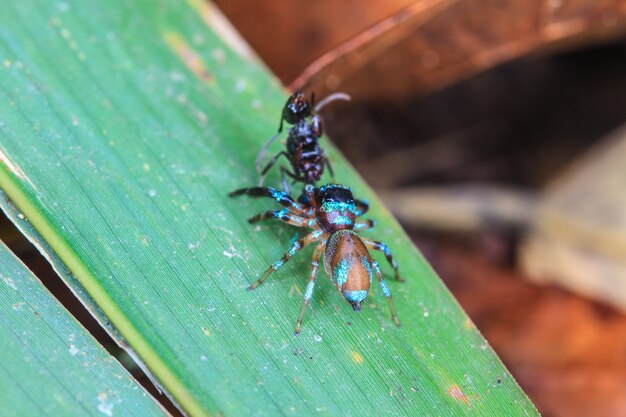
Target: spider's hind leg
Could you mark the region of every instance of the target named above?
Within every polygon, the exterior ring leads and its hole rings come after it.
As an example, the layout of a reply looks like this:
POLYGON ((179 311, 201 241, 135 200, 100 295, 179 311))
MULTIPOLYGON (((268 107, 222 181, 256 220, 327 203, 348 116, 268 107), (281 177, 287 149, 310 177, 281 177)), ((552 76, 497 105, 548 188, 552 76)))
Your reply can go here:
POLYGON ((397 327, 401 325, 396 313, 395 305, 394 305, 391 293, 383 277, 379 267, 375 260, 372 265, 374 269, 381 288, 389 303, 393 322, 397 327))
POLYGON ((398 265, 396 261, 393 257, 389 248, 384 242, 375 241, 368 239, 364 238, 362 239, 367 248, 382 252, 391 266, 394 270, 394 274, 396 281, 402 282, 406 281, 400 277, 398 265))

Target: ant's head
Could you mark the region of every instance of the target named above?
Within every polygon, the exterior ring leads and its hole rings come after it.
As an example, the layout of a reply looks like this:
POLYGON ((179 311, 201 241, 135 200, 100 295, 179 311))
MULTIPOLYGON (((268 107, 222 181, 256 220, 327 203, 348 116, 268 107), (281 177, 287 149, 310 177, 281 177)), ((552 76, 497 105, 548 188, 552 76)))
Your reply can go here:
POLYGON ((282 116, 283 120, 290 124, 294 124, 303 119, 310 116, 312 111, 312 105, 305 97, 304 93, 300 92, 297 92, 291 95, 284 106, 282 116))

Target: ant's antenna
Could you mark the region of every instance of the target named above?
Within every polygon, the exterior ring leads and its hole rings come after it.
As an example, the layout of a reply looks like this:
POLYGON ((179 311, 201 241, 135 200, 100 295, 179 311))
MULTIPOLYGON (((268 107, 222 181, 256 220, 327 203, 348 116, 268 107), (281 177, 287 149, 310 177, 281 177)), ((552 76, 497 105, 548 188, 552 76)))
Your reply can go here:
MULTIPOLYGON (((327 96, 317 104, 314 108, 315 113, 319 112, 325 106, 334 101, 338 100, 351 101, 351 96, 346 93, 341 92, 337 92, 327 96)), ((313 107, 314 92, 312 95, 312 105, 313 107)))

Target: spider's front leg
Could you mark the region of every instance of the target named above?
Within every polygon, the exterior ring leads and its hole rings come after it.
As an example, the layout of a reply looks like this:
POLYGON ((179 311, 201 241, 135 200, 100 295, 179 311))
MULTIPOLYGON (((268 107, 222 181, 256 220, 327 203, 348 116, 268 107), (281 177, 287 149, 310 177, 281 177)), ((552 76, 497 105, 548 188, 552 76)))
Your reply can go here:
POLYGON ((249 223, 253 224, 259 221, 267 219, 275 219, 282 222, 298 227, 314 227, 315 223, 315 219, 310 219, 302 217, 292 212, 288 209, 281 210, 271 210, 254 216, 248 219, 249 223))
POLYGON ((366 219, 366 220, 359 221, 354 224, 354 230, 356 231, 360 231, 370 229, 374 227, 375 226, 375 222, 374 221, 370 219, 366 219))
POLYGON ((355 199, 355 210, 356 208, 355 216, 358 217, 363 215, 368 211, 369 207, 369 203, 365 200, 355 199))
POLYGON ((281 259, 273 263, 255 283, 251 284, 248 288, 248 290, 252 290, 259 286, 271 273, 276 271, 280 268, 294 255, 299 251, 310 244, 320 239, 323 233, 323 230, 314 230, 303 238, 295 241, 289 249, 283 256, 281 259))
POLYGON ((282 205, 290 209, 297 214, 305 213, 306 209, 303 205, 295 201, 288 193, 277 190, 271 187, 250 187, 236 190, 228 194, 231 197, 236 197, 242 195, 247 195, 253 197, 268 197, 273 199, 282 205))

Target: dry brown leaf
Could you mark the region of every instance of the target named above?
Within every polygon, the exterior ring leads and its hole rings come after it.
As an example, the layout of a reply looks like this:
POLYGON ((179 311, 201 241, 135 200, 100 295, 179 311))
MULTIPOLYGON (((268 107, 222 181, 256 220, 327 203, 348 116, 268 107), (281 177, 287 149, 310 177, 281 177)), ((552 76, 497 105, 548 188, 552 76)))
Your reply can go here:
POLYGON ((626 28, 626 3, 622 0, 521 0, 511 1, 489 0, 419 0, 406 9, 376 25, 321 57, 310 65, 289 87, 293 90, 308 89, 318 91, 322 96, 330 91, 339 90, 348 92, 356 99, 371 98, 406 97, 438 89, 498 64, 533 52, 571 47, 611 37, 624 32, 626 28))
POLYGON ((550 187, 521 247, 522 266, 529 275, 539 281, 554 282, 580 293, 609 303, 626 312, 626 209, 626 170, 623 165, 626 158, 626 128, 622 128, 588 153, 550 187))
POLYGON ((528 394, 544 417, 620 417, 626 415, 626 397, 624 391, 626 384, 626 316, 582 297, 551 287, 532 285, 520 274, 505 268, 497 267, 485 259, 484 249, 453 248, 449 245, 436 245, 420 239, 419 246, 427 251, 433 265, 480 330, 528 394))
POLYGON ((380 21, 412 4, 415 0, 348 0, 294 1, 258 0, 253 2, 245 0, 216 0, 215 2, 246 40, 258 53, 279 78, 286 84, 294 79, 312 62, 328 51, 340 45, 380 21))

